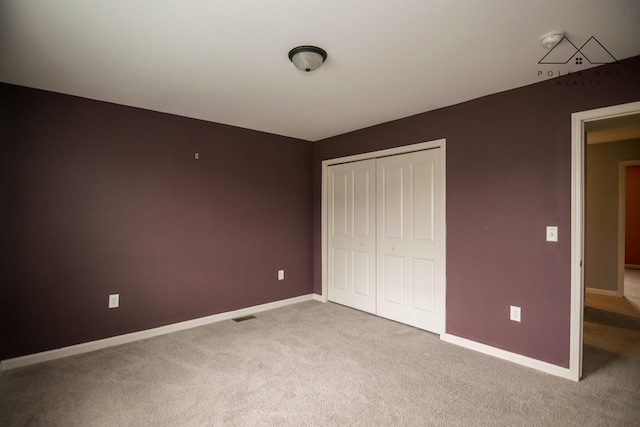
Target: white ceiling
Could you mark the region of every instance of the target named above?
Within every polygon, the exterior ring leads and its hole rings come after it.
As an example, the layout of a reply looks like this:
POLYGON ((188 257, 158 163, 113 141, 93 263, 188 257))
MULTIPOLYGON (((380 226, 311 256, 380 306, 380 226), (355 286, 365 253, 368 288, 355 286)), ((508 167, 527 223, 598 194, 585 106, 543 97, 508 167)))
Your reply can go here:
MULTIPOLYGON (((577 65, 538 65, 538 61, 548 52, 540 46, 539 36, 553 29, 566 30, 570 40, 580 47, 593 35, 618 60, 640 55, 640 1, 636 0, 440 0, 271 0, 206 1, 202 0, 121 0, 99 1, 75 0, 4 0, 0 6, 0 81, 154 110, 313 141, 540 81, 549 72, 578 71, 577 65), (305 44, 317 45, 329 52, 327 62, 315 73, 305 74, 295 69, 286 55, 291 48, 305 44)), ((591 67, 587 60, 581 68, 591 67)))

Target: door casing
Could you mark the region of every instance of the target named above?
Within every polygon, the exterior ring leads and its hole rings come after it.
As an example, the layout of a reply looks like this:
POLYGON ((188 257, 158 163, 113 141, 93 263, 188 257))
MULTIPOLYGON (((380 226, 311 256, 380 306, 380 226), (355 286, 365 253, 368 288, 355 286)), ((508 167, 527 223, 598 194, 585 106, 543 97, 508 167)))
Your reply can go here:
POLYGON ((632 114, 640 113, 640 101, 574 113, 571 117, 572 150, 571 217, 571 290, 569 368, 566 377, 577 382, 582 377, 583 345, 584 278, 584 269, 583 262, 584 258, 585 208, 585 136, 584 123, 632 114))

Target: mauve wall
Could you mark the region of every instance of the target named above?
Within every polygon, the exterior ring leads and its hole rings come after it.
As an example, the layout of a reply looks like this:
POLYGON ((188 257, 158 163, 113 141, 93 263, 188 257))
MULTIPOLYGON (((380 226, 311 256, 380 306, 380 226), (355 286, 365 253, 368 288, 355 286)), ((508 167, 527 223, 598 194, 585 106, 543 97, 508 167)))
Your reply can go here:
POLYGON ((300 140, 53 93, 0 84, 2 132, 0 194, 2 202, 0 244, 2 292, 0 297, 1 335, 0 360, 296 296, 312 293, 312 144, 300 140), (109 293, 120 293, 120 309, 107 309, 109 293), (277 269, 286 269, 286 281, 277 281, 277 269))
MULTIPOLYGON (((569 365, 570 288, 571 162, 571 113, 640 100, 640 56, 599 68, 599 78, 592 69, 572 78, 564 77, 493 95, 324 140, 314 144, 314 287, 316 294, 321 291, 320 205, 322 160, 443 138, 447 141, 446 161, 447 259, 447 333, 565 367, 569 365), (545 243, 545 225, 559 225, 559 243, 545 243), (509 305, 522 306, 522 323, 509 321, 509 305)), ((442 81, 454 90, 456 82, 442 81)), ((503 70, 496 70, 496 79, 500 74, 503 70)))

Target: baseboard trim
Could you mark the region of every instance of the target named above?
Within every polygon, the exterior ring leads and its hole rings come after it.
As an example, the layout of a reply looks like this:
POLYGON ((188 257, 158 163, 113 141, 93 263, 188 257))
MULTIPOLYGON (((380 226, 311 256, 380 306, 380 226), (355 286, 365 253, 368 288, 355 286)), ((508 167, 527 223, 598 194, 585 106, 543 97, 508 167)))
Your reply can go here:
POLYGON ((518 354, 487 345, 449 334, 442 334, 441 339, 446 342, 476 351, 534 369, 556 376, 572 380, 574 380, 571 375, 570 369, 565 368, 542 361, 518 354))
POLYGON ((155 328, 88 342, 47 351, 0 361, 0 371, 12 369, 89 352, 166 334, 248 315, 263 311, 274 309, 302 302, 316 299, 315 294, 309 294, 236 310, 203 317, 155 328))
POLYGON ((623 295, 621 292, 612 290, 606 290, 595 288, 585 288, 585 291, 588 293, 599 295, 618 297, 622 297, 623 295))
POLYGON ((327 302, 327 298, 322 295, 313 293, 313 299, 317 301, 326 303, 327 302))
POLYGON ((640 265, 632 264, 625 264, 625 268, 634 269, 640 269, 640 265))

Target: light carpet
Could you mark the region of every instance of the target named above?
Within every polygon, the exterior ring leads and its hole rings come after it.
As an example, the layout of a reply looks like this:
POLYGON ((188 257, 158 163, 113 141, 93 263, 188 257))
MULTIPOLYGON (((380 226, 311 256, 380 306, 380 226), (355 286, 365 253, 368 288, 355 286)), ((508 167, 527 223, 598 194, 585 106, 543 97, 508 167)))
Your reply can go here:
POLYGON ((257 318, 239 323, 226 321, 90 353, 3 372, 0 378, 0 426, 500 426, 636 426, 640 424, 640 327, 609 320, 607 312, 596 308, 585 322, 585 377, 579 384, 443 342, 430 333, 334 304, 311 301, 256 314, 257 318))

